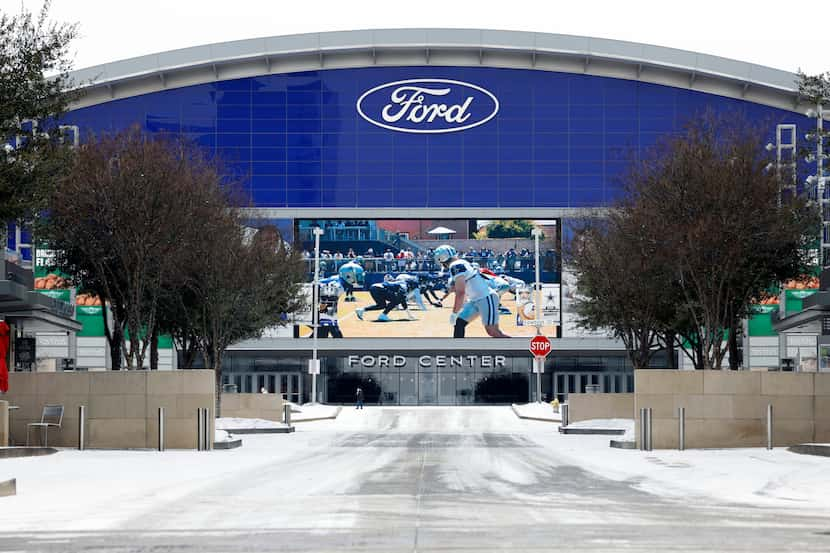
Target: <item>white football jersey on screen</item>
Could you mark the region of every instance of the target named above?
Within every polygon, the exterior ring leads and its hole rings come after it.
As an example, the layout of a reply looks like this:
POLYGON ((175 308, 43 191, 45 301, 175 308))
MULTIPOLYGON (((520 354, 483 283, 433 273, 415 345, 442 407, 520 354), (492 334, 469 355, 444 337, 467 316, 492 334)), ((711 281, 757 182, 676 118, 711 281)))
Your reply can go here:
POLYGON ((473 301, 487 296, 491 291, 486 279, 470 263, 462 259, 451 262, 449 268, 450 276, 450 283, 452 284, 459 279, 464 279, 466 283, 466 295, 468 300, 473 301))

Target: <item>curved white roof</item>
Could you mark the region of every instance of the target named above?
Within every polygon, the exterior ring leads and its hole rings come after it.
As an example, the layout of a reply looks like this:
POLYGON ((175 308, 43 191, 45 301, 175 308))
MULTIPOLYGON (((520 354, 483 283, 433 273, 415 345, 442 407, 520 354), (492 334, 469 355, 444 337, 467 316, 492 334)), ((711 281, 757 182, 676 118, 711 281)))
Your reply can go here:
POLYGON ((251 39, 198 46, 122 60, 78 70, 72 74, 74 82, 86 92, 78 107, 165 89, 227 79, 317 69, 376 66, 414 65, 507 67, 570 72, 630 79, 683 87, 790 109, 795 109, 797 97, 796 74, 751 63, 677 49, 623 41, 567 35, 527 32, 466 29, 381 29, 292 35, 251 39))

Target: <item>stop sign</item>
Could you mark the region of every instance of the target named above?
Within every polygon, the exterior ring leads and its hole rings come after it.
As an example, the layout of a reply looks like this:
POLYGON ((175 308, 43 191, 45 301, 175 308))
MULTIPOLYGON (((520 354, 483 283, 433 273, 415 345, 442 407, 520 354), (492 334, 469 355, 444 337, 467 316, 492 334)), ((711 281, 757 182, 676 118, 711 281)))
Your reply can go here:
POLYGON ((529 349, 534 356, 540 358, 545 358, 550 353, 552 348, 550 340, 546 336, 538 335, 531 338, 529 349))

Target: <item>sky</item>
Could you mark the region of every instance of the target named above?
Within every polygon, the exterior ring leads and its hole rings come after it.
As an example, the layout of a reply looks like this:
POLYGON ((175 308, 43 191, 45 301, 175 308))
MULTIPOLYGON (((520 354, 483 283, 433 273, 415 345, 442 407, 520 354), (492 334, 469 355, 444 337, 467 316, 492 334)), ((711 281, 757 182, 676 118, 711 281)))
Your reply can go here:
MULTIPOLYGON (((79 23, 80 38, 74 43, 75 69, 152 53, 216 42, 276 35, 341 30, 420 27, 501 29, 579 35, 632 41, 701 52, 791 71, 801 69, 809 74, 830 71, 830 35, 810 32, 810 13, 830 13, 824 0, 803 0, 796 9, 784 9, 782 1, 708 0, 681 1, 663 0, 584 0, 565 2, 554 0, 512 0, 508 2, 451 0, 384 1, 372 0, 329 1, 310 0, 52 0, 53 20, 79 23)), ((44 0, 0 0, 0 8, 11 13, 23 6, 31 10, 39 9, 44 0)))

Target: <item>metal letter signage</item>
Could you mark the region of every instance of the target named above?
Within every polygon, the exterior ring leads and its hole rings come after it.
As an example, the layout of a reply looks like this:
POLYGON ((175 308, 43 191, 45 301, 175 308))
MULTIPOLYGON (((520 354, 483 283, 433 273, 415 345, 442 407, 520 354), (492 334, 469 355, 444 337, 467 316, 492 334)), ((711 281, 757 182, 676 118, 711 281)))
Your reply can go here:
POLYGON ((357 101, 357 112, 367 121, 382 128, 409 133, 446 133, 466 130, 489 122, 499 111, 499 101, 491 92, 474 84, 444 79, 411 79, 383 84, 364 92, 357 101))

